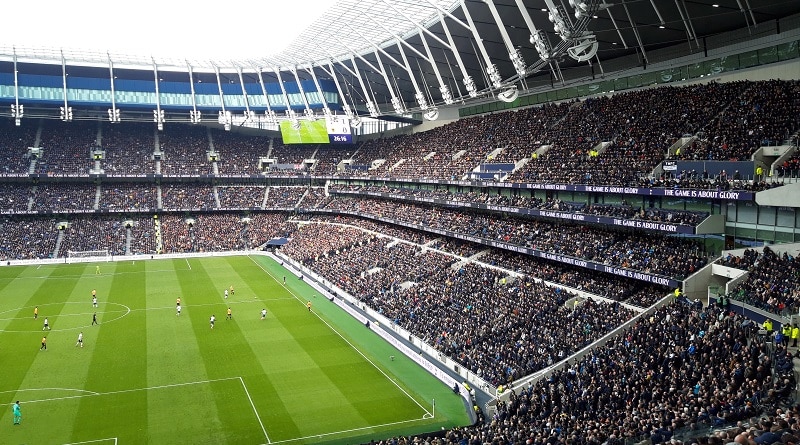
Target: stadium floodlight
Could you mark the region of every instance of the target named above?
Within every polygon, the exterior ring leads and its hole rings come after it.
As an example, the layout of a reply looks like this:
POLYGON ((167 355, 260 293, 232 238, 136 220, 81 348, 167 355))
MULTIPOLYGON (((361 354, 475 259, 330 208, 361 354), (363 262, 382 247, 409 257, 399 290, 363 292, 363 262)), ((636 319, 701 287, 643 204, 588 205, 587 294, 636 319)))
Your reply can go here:
POLYGON ((15 125, 17 126, 21 126, 21 118, 23 117, 24 113, 24 105, 11 104, 11 114, 12 116, 15 120, 15 125))
POLYGON ((192 124, 196 124, 200 123, 202 118, 202 114, 200 110, 194 111, 196 110, 191 110, 190 113, 190 120, 192 124))
POLYGON ((515 48, 514 51, 510 52, 509 55, 511 61, 518 75, 522 78, 526 77, 527 68, 523 58, 518 48, 515 48))
POLYGON ((502 79, 499 72, 498 67, 494 64, 489 64, 486 68, 486 72, 493 86, 498 89, 502 87, 502 79))
POLYGON ((446 85, 441 85, 439 89, 445 104, 450 105, 454 102, 450 91, 448 86, 446 85))
POLYGON ((60 107, 60 119, 65 122, 69 122, 73 120, 73 114, 72 107, 60 107))
POLYGON ((477 90, 476 85, 473 78, 468 75, 464 77, 463 82, 465 86, 467 92, 470 97, 477 97, 478 93, 477 90))
POLYGON ((429 107, 429 106, 425 97, 422 93, 423 92, 415 92, 415 97, 419 106, 421 110, 426 111, 429 107))
POLYGON ((109 121, 112 123, 117 123, 121 122, 120 114, 120 110, 116 108, 111 108, 107 110, 109 117, 109 121))
POLYGON ((536 30, 538 31, 530 36, 530 41, 534 46, 541 59, 545 61, 549 61, 551 57, 551 48, 544 31, 540 30, 536 30))
POLYGON ((569 0, 569 5, 575 9, 575 15, 576 19, 580 19, 587 15, 588 7, 585 1, 579 0, 569 0))
POLYGON ((226 131, 230 131, 232 122, 232 115, 230 111, 224 111, 220 110, 218 114, 218 123, 222 125, 226 131))
POLYGON ((394 110, 397 114, 404 114, 405 112, 405 108, 404 110, 403 104, 400 98, 395 96, 391 100, 392 105, 394 110))
POLYGON ((164 112, 164 110, 153 110, 154 120, 157 124, 157 127, 159 131, 163 131, 163 125, 165 121, 164 112))
POLYGON ((367 108, 369 113, 371 117, 377 117, 380 115, 378 107, 370 100, 369 99, 366 103, 367 108))
POLYGON ((350 123, 353 128, 360 128, 363 122, 360 116, 356 115, 355 115, 350 119, 350 123))
POLYGON ((304 113, 306 120, 311 121, 315 121, 316 119, 316 117, 313 110, 310 108, 305 108, 304 111, 304 113))
POLYGON ((274 110, 270 109, 269 109, 265 111, 265 113, 266 119, 268 123, 277 124, 277 116, 274 110))

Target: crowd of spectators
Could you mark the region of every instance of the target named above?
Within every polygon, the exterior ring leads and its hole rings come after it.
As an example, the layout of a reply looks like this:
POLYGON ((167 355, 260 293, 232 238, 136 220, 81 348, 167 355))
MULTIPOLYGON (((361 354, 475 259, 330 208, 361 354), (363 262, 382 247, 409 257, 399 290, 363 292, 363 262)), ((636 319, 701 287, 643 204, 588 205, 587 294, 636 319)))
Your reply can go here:
POLYGON ((277 160, 279 164, 303 164, 306 159, 314 159, 315 154, 320 150, 320 144, 284 144, 282 139, 273 139, 272 148, 269 153, 269 158, 277 160))
POLYGON ((321 222, 299 228, 293 235, 292 243, 283 248, 286 253, 393 321, 416 335, 445 355, 460 363, 493 385, 503 385, 560 361, 633 316, 634 312, 614 303, 610 304, 588 300, 577 306, 565 304, 575 296, 560 289, 547 286, 527 276, 512 276, 508 272, 471 263, 461 263, 463 259, 418 246, 374 235, 360 229, 338 226, 324 228, 325 233, 335 232, 335 237, 319 236, 321 222))
POLYGON ((153 156, 156 147, 155 136, 157 130, 153 123, 145 123, 127 122, 123 124, 104 123, 102 127, 102 135, 100 139, 100 149, 105 152, 104 158, 100 163, 100 167, 104 174, 111 176, 138 176, 155 173, 155 162, 153 156))
POLYGON ((213 186, 209 184, 199 183, 169 183, 161 185, 162 199, 162 208, 166 210, 208 209, 215 209, 217 205, 213 186))
POLYGON ((92 152, 97 146, 99 127, 99 122, 72 122, 48 121, 42 120, 40 145, 41 155, 36 163, 36 173, 47 174, 51 176, 72 175, 88 176, 89 171, 95 166, 92 157, 92 152))
POLYGON ((217 186, 216 188, 220 203, 220 208, 224 209, 251 208, 261 208, 263 204, 267 187, 259 185, 231 184, 217 186))
POLYGON ((471 192, 454 192, 447 189, 423 189, 405 188, 371 185, 333 185, 329 188, 332 192, 362 194, 389 193, 393 195, 401 195, 410 200, 423 199, 436 199, 464 203, 477 203, 498 206, 545 210, 550 210, 616 218, 633 219, 695 226, 708 217, 709 212, 687 211, 681 210, 637 207, 627 204, 590 204, 575 202, 568 202, 555 198, 540 198, 533 195, 529 196, 496 194, 471 192))
POLYGON ((324 206, 326 202, 333 198, 326 195, 326 191, 324 187, 308 187, 307 191, 299 203, 300 207, 307 209, 312 209, 324 206))
POLYGON ((28 210, 32 193, 32 188, 29 184, 7 183, 0 183, 0 212, 9 213, 15 213, 24 212, 28 210))
POLYGON ((40 217, 8 216, 0 219, 0 231, 3 235, 0 239, 0 261, 31 259, 42 259, 51 258, 55 250, 58 233, 57 225, 59 221, 52 217, 40 217))
POLYGON ((41 183, 34 188, 33 199, 31 210, 40 211, 69 212, 93 210, 95 208, 98 186, 93 184, 80 182, 81 183, 41 183))
POLYGON ((154 218, 149 215, 141 217, 129 218, 125 219, 131 222, 130 233, 129 240, 130 240, 128 253, 134 255, 152 255, 158 252, 156 231, 154 218))
POLYGON ((736 161, 749 160, 752 154, 761 146, 780 145, 800 127, 800 81, 769 80, 758 82, 741 82, 746 88, 732 100, 709 122, 702 129, 703 139, 694 142, 679 153, 678 157, 682 159, 703 160, 732 160, 736 161))
POLYGON ((267 157, 271 141, 269 136, 239 134, 234 132, 211 129, 211 138, 213 142, 213 146, 219 157, 216 161, 219 175, 225 175, 246 176, 257 175, 261 173, 259 162, 260 158, 267 157))
POLYGON ((28 152, 28 148, 34 146, 40 122, 24 120, 24 125, 17 127, 11 119, 0 119, 0 176, 11 175, 28 175, 30 168, 32 159, 28 152))
POLYGON ((612 274, 589 271, 583 268, 548 261, 538 258, 525 255, 521 255, 505 250, 492 248, 478 259, 483 262, 547 281, 552 283, 613 300, 623 302, 644 308, 649 307, 665 297, 672 290, 663 286, 625 279, 612 274))
POLYGON ((800 178, 800 151, 796 151, 790 158, 786 160, 777 168, 775 173, 782 178, 800 178))
POLYGON ((98 204, 98 209, 118 211, 144 211, 156 209, 158 205, 157 198, 157 189, 155 184, 149 183, 115 182, 107 182, 100 185, 100 198, 98 204))
POLYGON ((509 180, 516 182, 552 182, 568 184, 596 184, 626 186, 635 185, 641 176, 648 176, 657 164, 663 160, 670 146, 685 134, 693 134, 718 111, 730 98, 731 91, 736 89, 735 83, 710 84, 681 87, 669 86, 587 99, 578 106, 572 107, 567 115, 549 130, 543 142, 549 147, 547 151, 529 161, 524 167, 513 174, 509 180))
POLYGON ((84 218, 73 218, 69 220, 67 226, 63 231, 63 237, 59 247, 58 257, 66 257, 69 251, 95 251, 107 249, 110 255, 118 256, 126 254, 127 232, 124 222, 119 217, 103 216, 89 216, 84 218))
POLYGON ((328 203, 326 209, 352 212, 365 216, 394 219, 398 224, 411 224, 435 229, 451 231, 461 235, 508 243, 554 254, 587 260, 607 265, 675 278, 680 280, 692 274, 707 262, 695 241, 656 234, 632 233, 607 229, 507 216, 503 218, 490 214, 369 198, 356 199, 340 196, 328 203))
POLYGON ((730 255, 723 258, 719 263, 727 266, 749 271, 748 278, 731 291, 728 296, 773 313, 782 315, 796 314, 800 308, 800 259, 787 253, 779 254, 766 245, 761 252, 751 249, 746 250, 742 257, 730 255))
POLYGON ((308 187, 304 186, 273 186, 268 189, 266 198, 265 207, 268 208, 295 208, 308 190, 308 187))
POLYGON ((211 149, 209 136, 207 127, 201 127, 189 125, 173 125, 165 127, 165 130, 159 133, 159 142, 162 155, 160 163, 161 173, 167 176, 191 176, 208 175, 212 173, 212 164, 207 155, 211 149))
POLYGON ((753 337, 754 325, 742 316, 714 306, 698 309, 693 305, 675 303, 663 307, 651 315, 639 318, 636 323, 603 346, 595 348, 586 356, 570 363, 547 378, 512 393, 508 401, 498 403, 496 411, 485 423, 450 430, 433 438, 397 437, 374 443, 387 444, 526 444, 621 445, 634 442, 652 444, 756 445, 784 444, 782 432, 798 433, 800 415, 793 409, 790 419, 782 410, 767 414, 762 411, 792 392, 796 383, 791 368, 778 368, 777 363, 791 363, 791 357, 783 346, 771 351, 766 338, 753 337), (680 432, 691 440, 684 443, 676 438, 680 432), (733 425, 709 434, 709 427, 721 427, 733 425), (750 422, 751 418, 764 413, 760 421, 750 422))

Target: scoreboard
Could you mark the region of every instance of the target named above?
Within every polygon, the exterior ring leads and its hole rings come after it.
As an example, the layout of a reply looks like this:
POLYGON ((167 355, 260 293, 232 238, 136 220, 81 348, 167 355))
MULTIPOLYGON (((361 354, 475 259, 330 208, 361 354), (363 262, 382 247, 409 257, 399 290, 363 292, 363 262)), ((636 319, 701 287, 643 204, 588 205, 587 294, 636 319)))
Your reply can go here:
POLYGON ((327 143, 340 144, 352 144, 352 134, 349 120, 346 116, 332 115, 325 118, 325 121, 320 120, 310 121, 302 119, 298 120, 296 125, 293 126, 291 121, 285 120, 280 122, 280 129, 284 144, 323 144, 327 143))

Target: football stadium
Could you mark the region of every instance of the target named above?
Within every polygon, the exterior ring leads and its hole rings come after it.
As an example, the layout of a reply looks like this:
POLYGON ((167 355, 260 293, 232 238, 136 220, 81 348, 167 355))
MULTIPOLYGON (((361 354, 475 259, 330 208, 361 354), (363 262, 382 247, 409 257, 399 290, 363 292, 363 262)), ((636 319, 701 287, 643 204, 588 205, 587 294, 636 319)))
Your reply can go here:
POLYGON ((89 1, 84 8, 51 2, 8 6, 9 21, 0 38, 0 444, 73 445, 183 444, 586 445, 800 445, 800 149, 800 2, 793 0, 318 0, 244 3, 223 8, 179 8, 147 1, 117 9, 89 1))

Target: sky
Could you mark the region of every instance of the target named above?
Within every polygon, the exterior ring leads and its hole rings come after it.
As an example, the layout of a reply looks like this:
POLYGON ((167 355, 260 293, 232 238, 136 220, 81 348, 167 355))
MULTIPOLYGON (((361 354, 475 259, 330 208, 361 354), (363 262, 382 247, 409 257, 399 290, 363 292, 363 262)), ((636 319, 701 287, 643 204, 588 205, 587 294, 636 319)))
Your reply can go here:
POLYGON ((141 55, 184 59, 221 60, 258 58, 275 54, 287 46, 305 29, 334 4, 337 0, 246 0, 207 2, 203 1, 189 2, 170 0, 136 0, 132 2, 89 0, 12 0, 3 5, 2 12, 5 19, 0 27, 0 46, 37 47, 80 49, 134 55, 141 55))

